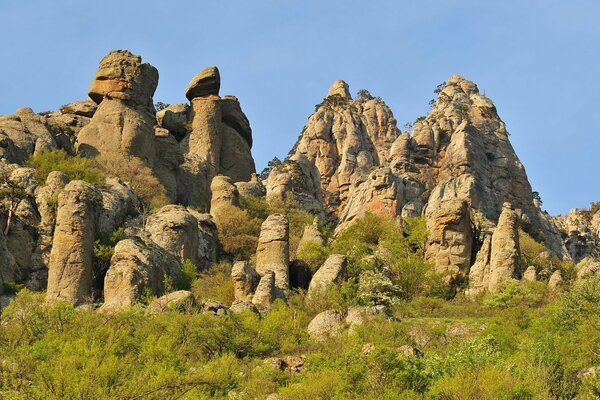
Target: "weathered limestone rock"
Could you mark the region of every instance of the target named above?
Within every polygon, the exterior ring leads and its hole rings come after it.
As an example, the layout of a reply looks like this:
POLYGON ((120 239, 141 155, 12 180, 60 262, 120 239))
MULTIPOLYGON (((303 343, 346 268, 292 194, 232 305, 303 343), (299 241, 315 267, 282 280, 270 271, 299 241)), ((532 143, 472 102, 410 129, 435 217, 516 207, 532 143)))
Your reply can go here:
POLYGON ((468 205, 466 201, 457 199, 441 201, 438 209, 428 208, 426 212, 427 222, 427 228, 429 233, 426 254, 426 258, 433 262, 437 271, 450 273, 448 278, 452 280, 468 275, 471 259, 473 236, 468 205))
POLYGON ((117 178, 106 178, 104 187, 100 189, 102 199, 102 206, 99 212, 98 221, 97 232, 101 234, 109 234, 122 225, 128 216, 133 216, 138 215, 139 201, 131 189, 125 184, 117 178))
POLYGON ((98 212, 102 201, 101 194, 93 186, 86 182, 76 180, 67 184, 59 196, 55 230, 49 265, 48 287, 46 296, 46 300, 64 300, 76 306, 92 303, 93 259, 94 255, 93 250, 98 212))
POLYGON ((228 311, 230 311, 234 313, 251 312, 255 314, 259 314, 259 310, 258 309, 251 301, 235 300, 232 304, 228 311))
POLYGON ((303 234, 300 240, 298 245, 298 249, 300 249, 304 246, 309 243, 313 243, 317 245, 321 246, 325 245, 325 240, 322 234, 319 229, 319 221, 318 217, 315 217, 312 224, 306 225, 303 231, 303 234))
POLYGON ((149 216, 144 229, 149 233, 151 240, 167 251, 181 262, 187 259, 196 261, 198 245, 198 223, 196 219, 185 207, 178 205, 168 205, 163 207, 154 214, 149 216))
POLYGON ((530 266, 524 271, 522 279, 526 281, 533 282, 537 281, 538 279, 536 270, 534 266, 530 266))
POLYGON ((551 289, 556 289, 560 288, 563 284, 563 279, 560 270, 557 270, 552 273, 548 282, 548 287, 551 289))
POLYGON ((211 201, 211 214, 216 217, 220 209, 224 206, 230 206, 239 207, 239 193, 236 186, 231 181, 230 177, 222 175, 216 175, 211 182, 211 190, 212 194, 211 201))
POLYGON ((385 306, 368 306, 364 307, 360 306, 353 306, 348 309, 345 321, 349 328, 349 332, 352 333, 356 327, 374 319, 381 316, 385 316, 385 306))
POLYGON ((519 251, 518 218, 517 213, 509 203, 505 203, 497 226, 491 235, 484 232, 483 243, 477 255, 476 261, 470 269, 469 278, 469 290, 466 292, 470 295, 475 295, 483 291, 488 290, 494 292, 501 288, 502 284, 507 280, 512 278, 517 279, 521 277, 521 269, 519 251))
MULTIPOLYGON (((139 158, 149 167, 153 166, 155 154, 154 126, 156 122, 152 97, 158 82, 158 71, 148 63, 142 63, 142 58, 127 51, 119 50, 110 52, 101 61, 88 93, 91 99, 99 105, 90 123, 82 129, 77 136, 76 152, 91 157, 101 154, 109 159, 113 157, 132 156, 139 158)), ((116 168, 127 168, 117 164, 116 168)))
POLYGON ((153 300, 148 306, 148 310, 153 313, 158 313, 170 311, 175 311, 186 312, 194 310, 197 306, 193 295, 190 291, 184 290, 180 290, 178 291, 172 292, 153 300))
POLYGON ((217 227, 211 215, 206 213, 201 213, 193 209, 187 209, 196 219, 198 223, 198 250, 196 256, 196 266, 201 270, 208 268, 217 261, 219 247, 220 247, 217 227))
POLYGON ((155 130, 155 145, 157 157, 154 164, 154 174, 165 189, 166 195, 171 202, 175 202, 178 195, 177 178, 179 171, 179 166, 183 163, 184 159, 179 147, 179 144, 173 135, 164 129, 156 127, 155 130))
MULTIPOLYGON (((314 189, 305 195, 321 201, 328 211, 339 214, 348 197, 352 180, 361 175, 367 175, 372 167, 382 166, 389 156, 389 150, 399 133, 391 111, 381 100, 370 97, 361 98, 353 101, 349 94, 347 85, 342 81, 336 81, 332 86, 327 97, 310 118, 291 154, 290 161, 306 164, 301 173, 306 177, 297 181, 309 180, 314 189)), ((282 179, 277 173, 270 176, 269 181, 282 179)), ((269 187, 277 186, 273 181, 266 185, 269 194, 269 187)))
POLYGON ((502 212, 498 221, 498 225, 494 232, 492 237, 490 263, 490 284, 489 288, 492 292, 498 290, 505 281, 512 278, 518 278, 520 275, 519 238, 518 231, 518 216, 516 212, 509 203, 505 203, 502 212))
POLYGON ((269 308, 273 301, 276 299, 277 295, 275 283, 275 274, 271 271, 267 271, 261 278, 254 294, 252 298, 252 303, 262 308, 269 308))
POLYGON ((583 279, 592 276, 597 275, 600 271, 600 260, 592 258, 585 258, 578 263, 577 262, 576 269, 576 273, 577 279, 583 279))
POLYGON ((220 76, 218 68, 215 65, 204 69, 192 78, 186 89, 185 96, 191 101, 196 98, 210 96, 219 94, 220 86, 220 76))
POLYGON ((315 316, 308 325, 307 330, 310 336, 317 341, 323 341, 331 337, 336 336, 340 332, 344 318, 343 314, 336 310, 328 310, 320 313, 315 316))
POLYGON ((34 113, 31 108, 22 108, 17 110, 15 115, 10 115, 0 116, 0 159, 4 159, 9 163, 14 163, 23 164, 30 155, 39 153, 56 147, 56 141, 44 123, 44 118, 34 113))
POLYGON ((180 262, 172 255, 147 238, 132 237, 118 242, 115 247, 110 266, 106 274, 104 282, 104 304, 100 309, 104 311, 112 311, 128 307, 137 303, 143 294, 148 293, 156 295, 163 293, 165 276, 175 282, 181 269, 180 262))
POLYGON ((263 222, 257 248, 256 257, 256 269, 259 274, 263 275, 269 271, 274 273, 276 289, 280 292, 279 295, 285 297, 289 287, 289 224, 287 216, 280 214, 272 214, 263 222))
POLYGON ((337 254, 334 254, 329 256, 325 262, 315 273, 310 283, 307 293, 307 299, 309 299, 321 290, 326 289, 329 285, 341 283, 345 277, 345 272, 347 261, 345 256, 337 254))
POLYGON ((163 128, 167 129, 171 135, 179 140, 183 139, 188 132, 189 124, 188 125, 190 108, 189 104, 182 103, 180 104, 173 104, 158 112, 157 111, 156 117, 158 124, 163 128))
POLYGON ((207 313, 219 316, 223 316, 227 314, 229 310, 226 305, 220 302, 214 301, 212 301, 208 300, 210 301, 205 301, 202 305, 202 311, 203 313, 207 313))
POLYGON ((256 288, 260 280, 260 276, 250 265, 249 261, 238 261, 233 266, 231 274, 234 287, 234 294, 235 300, 246 301, 251 301, 256 288))
POLYGON ((222 116, 222 124, 221 129, 222 141, 222 145, 220 157, 220 173, 229 176, 233 182, 249 181, 255 171, 255 164, 251 154, 252 138, 252 131, 248 120, 242 110, 237 98, 233 96, 226 96, 221 100, 222 116))
POLYGON ((345 82, 342 80, 336 80, 331 86, 327 94, 327 97, 334 96, 339 96, 344 99, 352 99, 352 98, 349 91, 349 85, 345 82))
POLYGON ((235 182, 235 186, 237 187, 240 197, 262 197, 266 195, 266 190, 263 184, 259 181, 257 173, 252 173, 249 181, 245 182, 235 182))

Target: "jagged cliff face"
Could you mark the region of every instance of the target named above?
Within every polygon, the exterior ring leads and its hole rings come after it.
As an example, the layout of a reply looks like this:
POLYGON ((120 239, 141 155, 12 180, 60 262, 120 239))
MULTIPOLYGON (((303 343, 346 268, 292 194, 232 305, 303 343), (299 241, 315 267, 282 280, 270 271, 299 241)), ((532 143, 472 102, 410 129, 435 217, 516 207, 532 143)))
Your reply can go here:
MULTIPOLYGON (((322 103, 318 105, 286 161, 273 169, 264 183, 258 179, 251 153, 252 129, 236 97, 219 95, 221 77, 216 67, 208 67, 193 77, 185 92, 189 103, 172 105, 156 114, 152 97, 158 83, 158 70, 129 51, 113 51, 103 58, 89 88, 89 99, 64 106, 58 112, 36 114, 30 109, 17 110, 16 115, 0 116, 0 171, 9 181, 22 187, 25 195, 14 208, 12 226, 7 235, 0 229, 0 280, 23 282, 32 290, 47 290, 47 300, 65 300, 77 305, 88 305, 102 291, 106 311, 135 304, 145 291, 162 292, 165 277, 176 280, 186 259, 203 269, 218 260, 219 248, 217 226, 222 211, 241 206, 240 198, 266 195, 268 199, 294 199, 335 223, 337 234, 369 211, 402 222, 408 217, 424 216, 429 235, 424 256, 454 284, 468 283, 467 294, 498 290, 507 279, 538 279, 534 266, 521 265, 519 228, 545 244, 549 255, 574 260, 578 278, 600 272, 600 210, 575 210, 565 217, 550 218, 540 210, 524 169, 510 143, 508 133, 491 100, 480 94, 475 84, 455 74, 438 90, 438 97, 428 115, 417 120, 412 133, 400 132, 390 107, 364 90, 353 99, 345 82, 336 80, 322 103), (51 172, 45 182, 36 182, 35 170, 22 166, 30 155, 56 148, 65 149, 68 153, 113 160, 113 171, 130 168, 129 160, 136 159, 161 183, 170 202, 150 216, 140 215, 140 200, 127 182, 109 176, 101 186, 72 180, 60 172, 51 172), (95 240, 121 227, 126 237, 117 243, 109 264, 100 266, 93 255, 95 240)), ((277 298, 286 299, 290 290, 296 287, 311 288, 310 271, 302 269, 302 260, 290 260, 289 222, 286 216, 273 214, 264 222, 258 242, 255 270, 250 264, 240 264, 233 270, 239 308, 266 308, 277 298)), ((329 276, 315 275, 318 281, 337 283, 346 265, 344 255, 333 255, 329 276)), ((549 281, 556 286, 562 278, 555 272, 549 281)), ((2 227, 9 225, 2 215, 2 227)))
MULTIPOLYGON (((281 197, 292 193, 303 203, 316 208, 315 204, 320 204, 328 215, 338 222, 338 232, 368 211, 399 219, 425 214, 430 232, 430 241, 427 256, 440 271, 452 273, 452 279, 467 278, 478 251, 492 236, 503 209, 515 210, 514 215, 518 217, 506 236, 511 240, 518 240, 514 233, 517 225, 545 245, 554 257, 569 257, 557 225, 539 209, 524 169, 509 141, 509 134, 492 101, 480 93, 474 83, 454 74, 437 92, 438 97, 429 114, 417 120, 412 133, 400 133, 391 111, 384 102, 363 93, 353 100, 344 81, 335 81, 323 103, 316 108, 287 161, 272 171, 266 183, 267 195, 281 197)), ((489 259, 483 264, 492 269, 493 283, 490 287, 497 288, 500 280, 521 276, 517 244, 509 252, 514 260, 505 265, 498 261, 489 266, 489 259)), ((495 251, 501 252, 503 244, 495 244, 495 251)))

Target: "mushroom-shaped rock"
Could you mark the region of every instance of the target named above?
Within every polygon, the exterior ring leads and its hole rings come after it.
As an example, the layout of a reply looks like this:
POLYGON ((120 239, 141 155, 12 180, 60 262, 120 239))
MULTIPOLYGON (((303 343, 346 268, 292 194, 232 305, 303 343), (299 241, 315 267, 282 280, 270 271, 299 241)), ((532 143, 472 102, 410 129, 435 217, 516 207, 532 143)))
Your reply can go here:
POLYGON ((328 97, 336 95, 341 97, 345 99, 351 99, 351 95, 349 91, 349 87, 347 83, 345 81, 341 80, 336 80, 331 86, 328 91, 327 96, 328 97))
POLYGON ((99 105, 107 95, 118 93, 125 93, 129 99, 139 103, 146 104, 151 100, 158 83, 158 69, 147 63, 142 63, 142 58, 133 54, 126 50, 115 50, 106 55, 100 62, 99 67, 94 77, 88 92, 89 97, 99 105))
POLYGON ((315 273, 310 283, 307 294, 307 298, 309 299, 320 291, 325 289, 330 285, 340 283, 345 277, 345 272, 347 261, 345 256, 337 254, 334 254, 329 256, 325 262, 315 273))
POLYGON ((212 95, 218 95, 220 88, 220 74, 218 69, 215 65, 204 69, 194 76, 186 89, 185 96, 191 101, 195 98, 200 97, 204 97, 212 95))

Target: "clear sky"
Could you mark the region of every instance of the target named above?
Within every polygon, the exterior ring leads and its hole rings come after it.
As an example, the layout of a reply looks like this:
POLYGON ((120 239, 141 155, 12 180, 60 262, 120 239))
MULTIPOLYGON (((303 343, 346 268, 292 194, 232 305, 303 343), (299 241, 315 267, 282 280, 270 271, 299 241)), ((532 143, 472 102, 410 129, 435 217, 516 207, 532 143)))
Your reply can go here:
POLYGON ((0 0, 0 114, 12 114, 18 107, 29 106, 37 112, 56 109, 63 104, 84 98, 99 60, 112 49, 128 49, 160 69, 160 81, 154 100, 169 103, 185 102, 184 90, 191 78, 206 66, 217 65, 221 72, 221 94, 237 95, 252 125, 254 136, 253 154, 260 171, 273 156, 284 157, 333 80, 342 79, 349 83, 352 93, 364 88, 383 98, 392 109, 400 127, 426 113, 436 85, 456 72, 477 83, 481 91, 493 100, 511 135, 511 140, 535 190, 539 191, 550 214, 566 213, 572 207, 587 207, 591 201, 600 201, 600 115, 597 99, 600 87, 600 0, 421 0, 406 1, 302 0, 154 1, 112 0, 92 1, 70 0, 0 0))

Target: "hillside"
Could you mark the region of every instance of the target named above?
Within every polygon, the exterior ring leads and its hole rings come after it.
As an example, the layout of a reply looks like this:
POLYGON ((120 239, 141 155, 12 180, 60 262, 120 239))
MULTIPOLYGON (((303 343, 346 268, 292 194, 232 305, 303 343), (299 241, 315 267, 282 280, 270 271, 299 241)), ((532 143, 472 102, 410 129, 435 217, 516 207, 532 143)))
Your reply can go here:
POLYGON ((508 130, 491 100, 479 92, 476 84, 456 74, 437 87, 429 113, 415 121, 410 132, 402 131, 385 101, 362 89, 352 98, 348 83, 336 80, 311 116, 284 162, 276 159, 258 175, 252 155, 253 131, 237 97, 220 94, 221 75, 217 67, 207 67, 192 78, 185 92, 188 104, 161 104, 152 97, 159 83, 159 70, 127 50, 116 50, 102 58, 85 99, 43 114, 24 107, 0 118, 0 289, 2 309, 0 331, 0 393, 7 398, 130 398, 168 398, 293 399, 297 398, 466 399, 590 399, 600 395, 599 357, 600 265, 600 208, 596 202, 588 210, 574 209, 566 217, 547 214, 510 142, 508 130))

